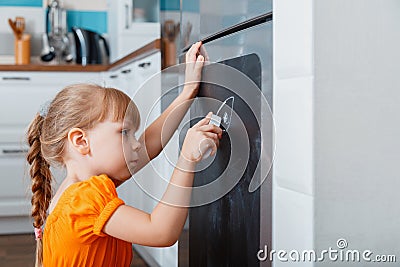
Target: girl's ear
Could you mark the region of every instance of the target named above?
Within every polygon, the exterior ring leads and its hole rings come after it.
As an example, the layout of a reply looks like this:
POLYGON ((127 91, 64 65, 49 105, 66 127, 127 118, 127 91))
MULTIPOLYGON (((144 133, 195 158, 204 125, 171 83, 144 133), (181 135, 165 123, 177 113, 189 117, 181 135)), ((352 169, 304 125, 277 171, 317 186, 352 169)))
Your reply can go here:
POLYGON ((79 128, 72 128, 68 133, 68 140, 74 149, 78 151, 81 155, 86 155, 90 152, 90 148, 89 141, 86 135, 85 131, 79 128))

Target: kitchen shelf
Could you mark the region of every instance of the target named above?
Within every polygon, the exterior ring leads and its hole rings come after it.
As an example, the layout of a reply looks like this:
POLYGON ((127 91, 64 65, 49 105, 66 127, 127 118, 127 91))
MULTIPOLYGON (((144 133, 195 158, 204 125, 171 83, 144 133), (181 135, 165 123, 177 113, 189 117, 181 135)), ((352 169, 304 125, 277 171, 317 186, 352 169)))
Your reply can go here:
POLYGON ((124 57, 110 64, 95 64, 83 66, 82 65, 74 64, 47 65, 43 64, 34 64, 20 65, 8 64, 0 65, 0 71, 37 71, 72 72, 99 72, 113 70, 137 60, 139 60, 161 50, 161 39, 157 39, 136 50, 124 57))

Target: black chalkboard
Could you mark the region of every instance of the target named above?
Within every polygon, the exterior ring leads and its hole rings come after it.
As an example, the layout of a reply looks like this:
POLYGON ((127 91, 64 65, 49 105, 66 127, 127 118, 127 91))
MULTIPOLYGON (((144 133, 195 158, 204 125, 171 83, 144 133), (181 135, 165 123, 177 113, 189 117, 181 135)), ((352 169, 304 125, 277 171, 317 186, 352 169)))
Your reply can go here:
MULTIPOLYGON (((245 102, 240 96, 240 92, 236 92, 228 88, 205 82, 200 85, 198 96, 200 98, 206 97, 219 100, 219 104, 229 97, 234 96, 235 100, 233 108, 237 115, 232 117, 230 127, 221 140, 217 155, 209 166, 195 174, 194 187, 207 184, 218 178, 226 168, 234 168, 234 161, 246 161, 245 170, 239 181, 229 193, 211 203, 189 209, 189 263, 191 267, 200 266, 220 267, 225 266, 258 266, 259 262, 256 256, 260 246, 260 188, 252 193, 248 191, 249 185, 260 157, 260 147, 261 143, 260 128, 254 113, 261 112, 261 99, 251 99, 251 103, 245 102), (248 136, 243 136, 249 143, 249 151, 231 160, 232 147, 237 144, 232 143, 232 136, 243 122, 248 136)), ((261 89, 261 65, 258 56, 254 54, 250 54, 220 62, 241 71, 251 79, 261 89)), ((191 119, 203 116, 209 111, 215 111, 215 104, 199 101, 191 109, 191 119)), ((216 75, 207 71, 213 66, 204 67, 203 80, 208 81, 208 75, 216 75)), ((191 200, 201 198, 198 194, 205 194, 194 191, 191 200)), ((193 119, 191 125, 195 124, 198 119, 193 119)), ((230 176, 224 178, 229 180, 230 176)))

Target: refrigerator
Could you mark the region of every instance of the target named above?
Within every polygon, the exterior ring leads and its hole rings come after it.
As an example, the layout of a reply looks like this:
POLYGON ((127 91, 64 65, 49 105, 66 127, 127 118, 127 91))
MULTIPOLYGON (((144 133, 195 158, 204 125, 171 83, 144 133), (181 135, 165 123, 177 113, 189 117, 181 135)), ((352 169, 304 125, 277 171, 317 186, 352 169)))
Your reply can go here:
POLYGON ((221 127, 224 131, 217 154, 202 161, 196 170, 190 211, 186 229, 183 233, 179 243, 179 266, 271 266, 271 262, 259 260, 260 250, 266 246, 272 249, 272 196, 273 128, 272 111, 273 107, 272 52, 272 1, 245 1, 241 0, 227 1, 181 1, 181 19, 180 62, 184 63, 184 55, 191 45, 200 39, 203 43, 201 52, 208 62, 203 68, 202 80, 197 97, 190 108, 190 123, 187 127, 192 126, 210 111, 222 118, 221 127))
MULTIPOLYGON (((198 40, 211 40, 203 45, 211 61, 229 64, 243 60, 241 65, 246 65, 245 56, 255 54, 260 58, 261 76, 255 71, 243 71, 258 85, 269 104, 275 118, 272 135, 275 154, 273 161, 273 187, 271 200, 271 180, 269 175, 255 193, 260 195, 250 195, 245 185, 238 193, 234 188, 216 201, 190 209, 187 238, 182 240, 179 252, 187 252, 187 262, 179 259, 180 266, 269 266, 271 262, 275 266, 393 266, 398 265, 400 211, 398 190, 400 182, 398 171, 400 126, 397 122, 400 113, 399 98, 399 65, 393 58, 399 55, 400 36, 398 15, 400 5, 394 0, 380 2, 378 6, 375 1, 339 1, 280 0, 273 2, 273 65, 269 64, 272 57, 271 29, 267 22, 222 36, 218 32, 266 13, 271 5, 264 1, 182 1, 181 47, 185 47, 198 40), (269 253, 273 250, 287 252, 281 260, 276 252, 273 262, 253 260, 252 256, 267 246, 269 253), (330 249, 338 251, 343 258, 329 257, 323 253, 330 249), (299 262, 294 256, 296 252, 315 256, 299 262), (245 194, 242 210, 234 195, 245 194), (254 218, 252 222, 247 221, 248 213, 254 218), (269 75, 273 72, 273 88, 269 75), (272 220, 272 247, 271 242, 271 216, 272 220), (242 220, 244 225, 233 224, 242 220), (364 18, 380 18, 370 20, 364 18)), ((210 164, 211 171, 203 170, 196 174, 196 183, 205 183, 224 167, 210 164)), ((228 95, 217 94, 217 88, 202 85, 199 96, 220 101, 228 95)), ((191 118, 203 115, 215 106, 205 103, 193 103, 191 118)), ((229 149, 223 148, 221 143, 216 160, 229 149)), ((205 78, 212 74, 204 70, 205 78)), ((230 80, 234 78, 220 75, 230 80)))

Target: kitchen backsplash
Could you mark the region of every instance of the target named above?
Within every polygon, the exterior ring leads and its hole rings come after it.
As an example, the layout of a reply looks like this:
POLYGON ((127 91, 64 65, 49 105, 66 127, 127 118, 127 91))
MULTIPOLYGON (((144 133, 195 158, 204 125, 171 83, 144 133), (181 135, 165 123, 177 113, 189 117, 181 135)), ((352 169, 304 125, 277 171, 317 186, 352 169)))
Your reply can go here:
MULTIPOLYGON (((12 55, 13 51, 14 37, 7 21, 10 18, 15 19, 16 16, 23 16, 26 21, 26 32, 32 34, 31 47, 31 54, 34 56, 40 54, 41 48, 41 33, 45 32, 45 14, 48 1, 46 0, 0 0, 0 37, 3 41, 0 47, 0 55, 12 55)), ((107 33, 107 9, 106 0, 87 0, 83 1, 79 0, 63 0, 63 5, 67 10, 67 22, 69 29, 73 26, 83 27, 102 33, 107 33)))
POLYGON ((1 6, 20 6, 41 7, 43 3, 43 1, 41 0, 1 0, 0 3, 1 6))
MULTIPOLYGON (((41 40, 41 35, 45 30, 45 16, 48 0, 0 0, 0 38, 2 41, 0 45, 0 55, 12 55, 14 52, 14 37, 7 21, 9 17, 14 20, 16 16, 23 16, 26 21, 26 32, 32 34, 31 47, 31 56, 39 55, 42 47, 41 40)), ((61 2, 67 11, 67 24, 70 31, 72 26, 82 27, 107 35, 107 0, 65 0, 61 2)), ((177 22, 179 21, 179 16, 180 0, 160 0, 160 23, 166 20, 171 19, 177 22)))
MULTIPOLYGON (((73 26, 84 27, 94 30, 101 33, 107 33, 107 9, 106 0, 87 0, 83 1, 79 0, 66 0, 62 2, 67 11, 67 22, 69 28, 73 26)), ((26 30, 32 33, 40 33, 44 31, 45 14, 47 5, 47 0, 0 0, 0 16, 5 22, 0 24, 0 32, 7 32, 12 33, 7 23, 9 17, 13 18, 14 14, 19 15, 23 15, 27 20, 27 26, 32 26, 26 30)))

